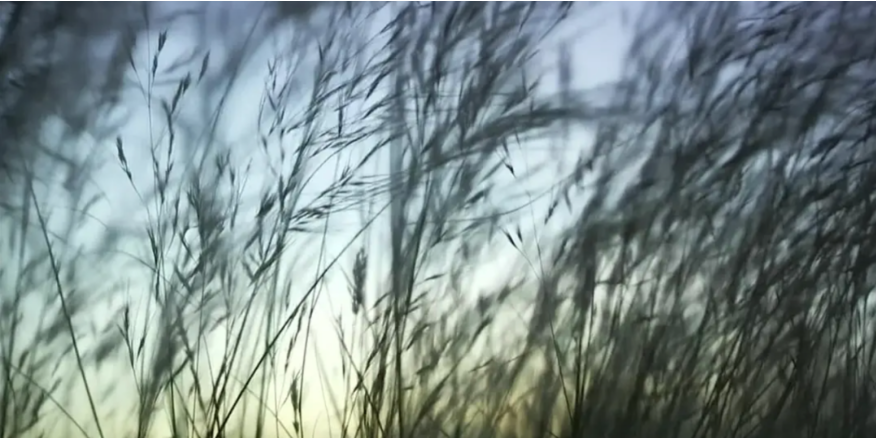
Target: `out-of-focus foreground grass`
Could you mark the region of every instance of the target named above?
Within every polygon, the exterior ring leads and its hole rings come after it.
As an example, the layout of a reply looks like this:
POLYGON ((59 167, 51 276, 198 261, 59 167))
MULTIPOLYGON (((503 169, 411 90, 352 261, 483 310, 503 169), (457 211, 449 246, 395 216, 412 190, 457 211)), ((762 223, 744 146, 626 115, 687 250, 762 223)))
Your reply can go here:
POLYGON ((876 257, 875 38, 870 30, 876 8, 870 3, 666 4, 642 7, 629 29, 631 40, 621 77, 597 91, 576 89, 575 45, 558 41, 556 29, 578 29, 606 8, 566 3, 241 4, 230 6, 107 5, 7 2, 0 25, 0 195, 0 438, 41 436, 222 437, 671 437, 872 437, 876 431, 875 333, 871 301, 876 257))

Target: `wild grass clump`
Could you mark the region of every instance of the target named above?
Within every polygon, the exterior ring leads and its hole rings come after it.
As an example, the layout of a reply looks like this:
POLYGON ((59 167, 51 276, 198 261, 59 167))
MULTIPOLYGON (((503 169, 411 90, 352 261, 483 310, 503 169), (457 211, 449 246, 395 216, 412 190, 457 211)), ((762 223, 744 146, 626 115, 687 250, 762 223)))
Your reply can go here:
POLYGON ((875 9, 870 4, 710 4, 646 8, 636 22, 624 72, 601 99, 576 88, 569 44, 554 65, 552 32, 586 14, 607 13, 566 3, 327 4, 309 8, 290 4, 180 10, 136 4, 118 8, 116 24, 82 37, 84 61, 53 100, 38 88, 72 60, 25 51, 84 27, 90 6, 7 6, 0 34, 0 69, 19 94, 0 94, 10 140, 2 144, 4 253, 0 277, 0 438, 39 436, 223 437, 326 436, 365 438, 655 437, 871 437, 876 429, 873 376, 876 347, 870 300, 873 278, 872 140, 874 39, 865 30, 875 9), (44 72, 16 80, 10 68, 44 72), (558 93, 544 84, 557 71, 558 93), (538 154, 544 143, 563 156, 538 154))

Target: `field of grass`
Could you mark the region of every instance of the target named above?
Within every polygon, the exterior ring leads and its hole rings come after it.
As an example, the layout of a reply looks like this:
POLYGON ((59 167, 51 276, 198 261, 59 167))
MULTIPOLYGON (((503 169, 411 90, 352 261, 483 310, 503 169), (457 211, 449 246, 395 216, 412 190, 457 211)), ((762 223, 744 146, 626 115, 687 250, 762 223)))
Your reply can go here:
POLYGON ((868 31, 876 6, 779 2, 747 7, 724 2, 639 8, 622 74, 601 90, 577 89, 574 47, 555 35, 597 17, 605 7, 570 3, 282 4, 219 6, 161 15, 162 7, 133 4, 97 12, 93 6, 8 2, 0 13, 0 100, 0 337, 0 437, 177 438, 321 437, 366 438, 869 438, 876 434, 876 327, 872 302, 876 257, 876 166, 872 124, 876 106, 875 39, 868 31), (62 56, 42 53, 57 42, 62 56), (63 45, 79 40, 80 53, 63 45))

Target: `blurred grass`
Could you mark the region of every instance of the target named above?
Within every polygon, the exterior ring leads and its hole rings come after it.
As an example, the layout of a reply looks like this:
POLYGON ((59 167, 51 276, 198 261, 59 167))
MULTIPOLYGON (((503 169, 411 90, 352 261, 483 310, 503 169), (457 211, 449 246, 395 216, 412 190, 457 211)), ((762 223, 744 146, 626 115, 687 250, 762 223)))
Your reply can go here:
POLYGON ((4 124, 4 253, 0 267, 0 438, 58 435, 215 438, 228 436, 449 437, 871 437, 875 431, 873 361, 876 350, 870 300, 873 265, 872 124, 874 88, 870 73, 876 40, 867 33, 872 4, 776 3, 757 6, 717 3, 646 7, 635 23, 625 74, 599 98, 574 88, 570 47, 559 49, 558 93, 546 93, 537 72, 552 51, 543 38, 562 22, 601 11, 565 3, 340 4, 306 8, 291 4, 227 9, 224 19, 193 9, 195 27, 257 17, 219 53, 197 43, 187 59, 167 59, 179 25, 136 3, 113 12, 122 24, 82 38, 117 37, 103 85, 86 69, 57 85, 68 93, 50 98, 44 90, 71 60, 21 52, 35 36, 59 38, 68 27, 14 27, 17 13, 39 22, 88 20, 88 9, 7 5, 0 43, 0 70, 25 72, 1 112, 29 123, 4 124), (541 195, 528 190, 541 163, 520 163, 520 152, 535 142, 570 145, 584 126, 596 131, 592 145, 564 165, 541 195), (83 243, 81 234, 105 200, 93 182, 104 173, 124 183, 145 214, 128 212, 83 243), (239 111, 232 96, 264 47, 273 44, 256 113, 239 111), (105 116, 135 95, 147 109, 147 137, 127 137, 105 116), (84 137, 112 150, 113 166, 96 166, 100 151, 80 154, 68 145, 84 137), (257 133, 241 143, 224 137, 226 124, 252 119, 257 133), (329 231, 339 218, 359 220, 346 234, 329 231), (49 120, 72 127, 51 141, 49 120), (509 207, 512 192, 530 197, 524 207, 509 207))

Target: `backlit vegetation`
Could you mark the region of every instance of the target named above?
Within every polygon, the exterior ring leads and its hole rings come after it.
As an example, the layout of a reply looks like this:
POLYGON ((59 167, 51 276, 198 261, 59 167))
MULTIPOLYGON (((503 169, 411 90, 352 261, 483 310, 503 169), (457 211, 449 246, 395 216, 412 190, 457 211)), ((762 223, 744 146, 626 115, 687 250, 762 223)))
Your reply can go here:
POLYGON ((71 436, 106 437, 340 437, 373 438, 647 437, 660 438, 872 437, 876 431, 876 337, 871 300, 876 256, 876 148, 873 143, 876 100, 874 6, 869 3, 671 3, 634 10, 622 75, 596 91, 576 87, 575 44, 563 41, 569 32, 610 13, 608 6, 564 3, 280 3, 223 5, 7 3, 0 8, 0 355, 0 438, 71 436))

